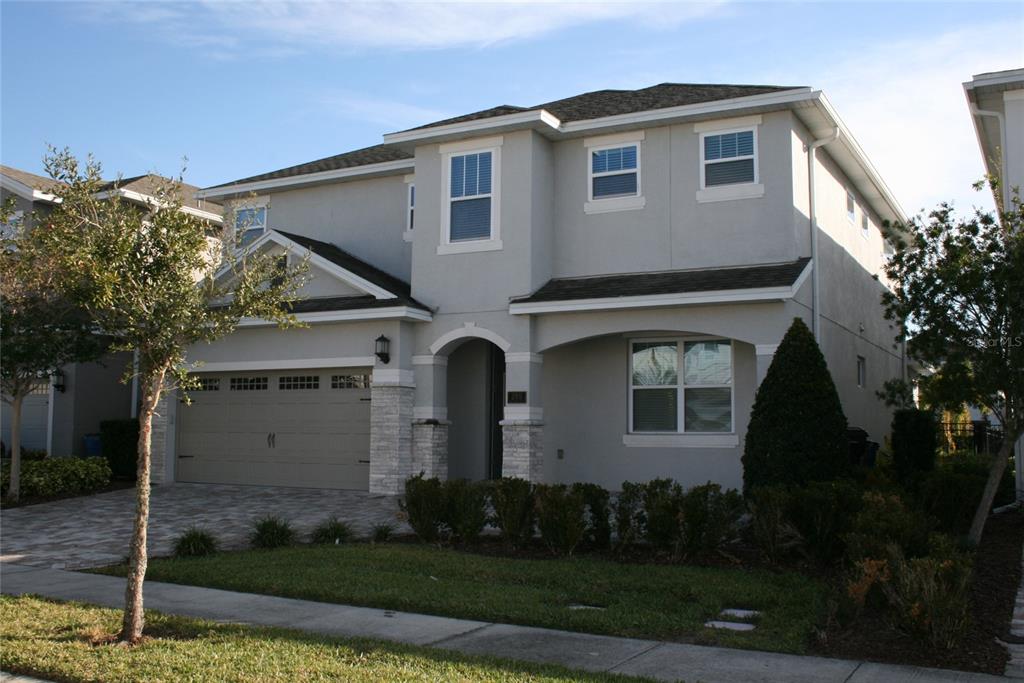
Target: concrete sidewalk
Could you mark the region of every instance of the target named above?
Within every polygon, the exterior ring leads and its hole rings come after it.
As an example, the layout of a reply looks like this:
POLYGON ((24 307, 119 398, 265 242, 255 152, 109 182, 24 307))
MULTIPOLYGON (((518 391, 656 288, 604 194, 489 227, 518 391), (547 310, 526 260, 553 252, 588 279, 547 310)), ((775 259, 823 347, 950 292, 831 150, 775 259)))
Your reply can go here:
MULTIPOLYGON (((1000 677, 942 670, 611 637, 330 604, 154 582, 146 582, 146 607, 161 612, 228 622, 291 628, 333 636, 374 638, 473 654, 489 655, 534 662, 558 664, 574 669, 644 676, 659 680, 713 683, 781 682, 794 683, 859 683, 905 681, 938 682, 964 681, 972 683, 1006 681, 1000 677)), ((33 594, 112 607, 122 607, 125 581, 119 578, 5 563, 0 566, 0 588, 4 594, 33 594)))

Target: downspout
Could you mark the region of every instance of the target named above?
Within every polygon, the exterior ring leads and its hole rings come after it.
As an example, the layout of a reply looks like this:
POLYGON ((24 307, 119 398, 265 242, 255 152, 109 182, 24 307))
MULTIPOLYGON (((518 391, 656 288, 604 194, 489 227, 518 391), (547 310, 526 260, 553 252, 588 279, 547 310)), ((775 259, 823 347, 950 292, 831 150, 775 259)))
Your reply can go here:
POLYGON ((812 293, 812 328, 815 339, 820 345, 820 289, 817 218, 816 211, 815 176, 815 152, 817 148, 833 142, 838 139, 840 132, 837 126, 831 135, 815 140, 805 147, 808 154, 808 192, 812 271, 811 275, 812 293))
MULTIPOLYGON (((970 110, 973 115, 978 117, 985 116, 995 117, 998 121, 1000 158, 999 162, 1000 168, 1000 184, 1006 179, 1007 175, 1005 152, 1006 129, 1005 128, 1005 118, 1003 112, 988 110, 983 110, 979 109, 976 103, 970 102, 970 110)), ((1008 204, 1002 186, 998 195, 1002 198, 1003 210, 1008 210, 1008 204)), ((979 140, 982 136, 981 128, 979 128, 979 140)))

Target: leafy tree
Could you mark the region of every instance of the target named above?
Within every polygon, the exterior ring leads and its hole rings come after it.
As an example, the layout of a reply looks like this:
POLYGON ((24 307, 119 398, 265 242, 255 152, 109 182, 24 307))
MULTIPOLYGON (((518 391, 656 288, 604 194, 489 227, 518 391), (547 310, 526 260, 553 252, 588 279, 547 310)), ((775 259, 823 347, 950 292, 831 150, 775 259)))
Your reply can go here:
POLYGON ((101 167, 90 157, 83 169, 69 151, 50 149, 45 161, 48 174, 66 185, 60 189, 61 203, 43 224, 33 230, 33 248, 52 257, 58 266, 57 289, 84 308, 99 329, 115 338, 114 349, 137 351, 140 398, 136 504, 121 642, 138 643, 144 627, 143 586, 147 564, 147 529, 149 512, 152 420, 162 393, 176 387, 188 388, 192 382, 188 376, 187 353, 190 345, 213 341, 233 332, 242 317, 265 318, 285 327, 299 324, 287 306, 296 299, 309 265, 305 262, 291 268, 274 254, 238 249, 239 242, 226 229, 181 211, 181 181, 168 181, 154 192, 154 201, 143 207, 119 199, 114 192, 103 200, 97 198, 101 167))
POLYGON ((1009 209, 996 216, 978 210, 969 218, 958 218, 949 204, 943 203, 925 218, 917 217, 906 223, 886 227, 896 250, 884 269, 892 289, 882 293, 888 319, 901 323, 909 337, 908 347, 915 357, 942 370, 927 385, 933 401, 950 407, 966 403, 985 407, 998 419, 1004 430, 1004 442, 993 460, 986 487, 970 529, 969 542, 977 544, 1015 442, 1021 437, 1024 420, 1024 230, 1020 198, 1015 196, 1009 209))
POLYGON ((757 392, 747 433, 743 459, 745 492, 749 493, 753 487, 776 484, 834 480, 845 474, 849 467, 849 450, 846 432, 847 421, 825 360, 811 332, 800 318, 796 318, 785 335, 757 392))
MULTIPOLYGON (((8 498, 16 502, 20 497, 21 451, 21 415, 24 400, 40 382, 48 382, 49 376, 66 363, 91 361, 101 355, 104 348, 103 339, 95 334, 84 311, 54 289, 53 280, 55 274, 52 260, 25 248, 28 221, 22 220, 0 238, 0 298, 3 302, 3 315, 0 321, 0 388, 4 401, 11 405, 11 465, 8 498)), ((13 200, 0 208, 0 222, 9 224, 12 214, 13 200)))

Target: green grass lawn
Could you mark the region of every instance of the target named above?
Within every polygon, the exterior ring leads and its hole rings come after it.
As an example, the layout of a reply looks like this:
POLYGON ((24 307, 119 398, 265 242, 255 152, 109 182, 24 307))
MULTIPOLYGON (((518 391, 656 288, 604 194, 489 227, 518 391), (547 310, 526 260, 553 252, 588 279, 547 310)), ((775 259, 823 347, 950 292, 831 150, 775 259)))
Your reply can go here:
MULTIPOLYGON (((276 550, 225 553, 205 558, 151 560, 147 577, 154 580, 337 603, 610 635, 694 642, 795 653, 805 652, 825 594, 824 584, 799 574, 680 566, 624 564, 597 558, 534 560, 484 556, 421 545, 397 544, 385 545, 354 544, 337 546, 302 546, 276 550), (716 631, 702 627, 727 607, 761 610, 757 629, 747 633, 716 631), (570 605, 590 605, 605 609, 570 609, 570 605)), ((104 571, 124 575, 124 566, 104 571)))
POLYGON ((141 645, 129 648, 103 642, 103 636, 118 632, 120 611, 25 597, 16 598, 4 596, 0 600, 0 670, 71 683, 101 681, 105 683, 138 682, 237 682, 253 683, 321 681, 369 682, 386 681, 450 681, 510 683, 532 681, 605 683, 639 681, 635 678, 574 672, 559 667, 525 664, 371 641, 324 638, 289 630, 240 626, 148 613, 146 631, 150 637, 141 645))

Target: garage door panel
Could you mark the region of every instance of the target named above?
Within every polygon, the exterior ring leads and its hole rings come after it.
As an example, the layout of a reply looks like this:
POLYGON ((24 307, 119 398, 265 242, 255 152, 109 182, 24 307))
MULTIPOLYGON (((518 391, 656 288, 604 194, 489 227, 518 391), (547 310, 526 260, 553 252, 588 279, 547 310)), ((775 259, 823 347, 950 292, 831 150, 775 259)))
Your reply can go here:
POLYGON ((223 373, 206 375, 221 378, 219 391, 192 392, 192 405, 179 407, 179 440, 178 480, 184 481, 356 489, 368 489, 369 473, 370 389, 330 389, 330 374, 354 374, 350 368, 346 370, 247 372, 246 377, 267 377, 266 390, 230 391, 230 377, 244 375, 223 373), (294 380, 279 382, 282 376, 319 376, 319 389, 280 389, 295 384, 294 380))

